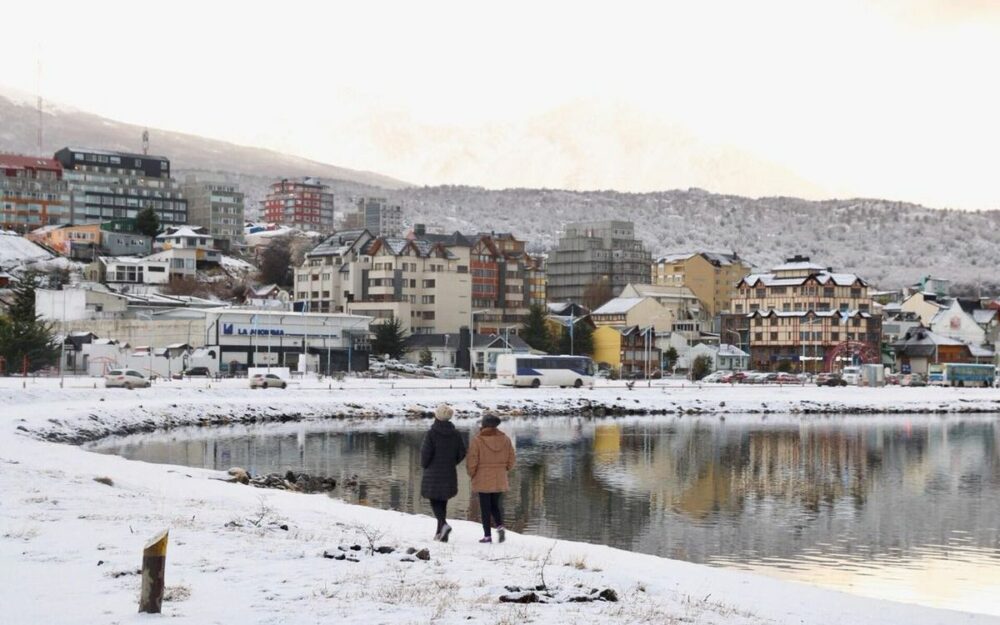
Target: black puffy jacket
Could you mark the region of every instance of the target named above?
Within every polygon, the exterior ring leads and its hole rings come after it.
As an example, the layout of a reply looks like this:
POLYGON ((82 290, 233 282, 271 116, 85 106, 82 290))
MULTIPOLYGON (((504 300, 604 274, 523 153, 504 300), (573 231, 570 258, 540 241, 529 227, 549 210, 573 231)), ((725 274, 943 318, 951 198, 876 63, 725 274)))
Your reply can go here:
POLYGON ((423 439, 421 450, 421 466, 423 470, 421 485, 421 494, 424 498, 438 500, 447 500, 455 496, 458 491, 456 466, 466 457, 466 446, 462 435, 451 422, 436 420, 423 439))

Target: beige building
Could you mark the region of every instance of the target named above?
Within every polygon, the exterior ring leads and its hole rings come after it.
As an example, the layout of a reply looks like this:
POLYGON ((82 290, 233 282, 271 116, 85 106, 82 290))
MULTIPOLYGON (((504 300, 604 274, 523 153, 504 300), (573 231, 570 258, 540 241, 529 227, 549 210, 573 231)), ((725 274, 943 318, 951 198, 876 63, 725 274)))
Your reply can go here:
POLYGON ((654 285, 677 287, 687 287, 704 305, 706 311, 710 317, 729 311, 734 285, 742 278, 750 273, 751 268, 735 253, 699 252, 669 255, 659 258, 652 266, 652 280, 654 285))
POLYGON ((611 300, 592 312, 590 316, 597 327, 608 326, 627 327, 631 326, 654 327, 659 330, 666 330, 671 328, 675 320, 674 312, 659 303, 655 299, 648 297, 618 297, 611 300))
POLYGON ((749 345, 751 367, 763 370, 775 368, 784 363, 790 368, 813 371, 836 369, 848 362, 880 362, 881 318, 871 314, 872 301, 868 284, 855 274, 833 272, 828 268, 812 263, 806 257, 796 256, 766 273, 749 275, 738 281, 731 305, 731 324, 723 324, 724 338, 739 338, 739 346, 749 345))
POLYGON ((295 299, 304 303, 305 310, 316 312, 345 312, 370 316, 376 324, 391 318, 400 319, 406 332, 421 333, 457 332, 462 326, 469 326, 471 311, 471 284, 469 268, 469 248, 451 248, 424 240, 374 236, 366 230, 336 233, 307 254, 304 262, 295 272, 295 299))

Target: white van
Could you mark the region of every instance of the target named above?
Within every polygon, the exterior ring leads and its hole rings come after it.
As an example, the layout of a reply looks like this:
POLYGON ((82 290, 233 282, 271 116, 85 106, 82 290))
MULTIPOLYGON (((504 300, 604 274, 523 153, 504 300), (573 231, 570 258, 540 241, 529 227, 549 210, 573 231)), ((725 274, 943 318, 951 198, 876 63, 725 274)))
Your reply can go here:
POLYGON ((861 367, 857 366, 847 366, 842 369, 841 374, 843 380, 849 385, 859 385, 861 378, 861 367))

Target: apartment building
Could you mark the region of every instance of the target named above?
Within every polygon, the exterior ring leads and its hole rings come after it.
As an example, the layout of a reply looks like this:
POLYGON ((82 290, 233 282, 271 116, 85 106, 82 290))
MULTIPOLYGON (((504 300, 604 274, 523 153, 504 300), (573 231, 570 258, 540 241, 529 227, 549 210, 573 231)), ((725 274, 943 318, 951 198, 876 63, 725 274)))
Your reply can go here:
POLYGON ((70 223, 70 198, 67 184, 63 177, 62 165, 55 159, 8 154, 0 154, 0 229, 16 230, 22 232, 52 224, 70 223))
POLYGON ((399 319, 407 332, 429 334, 457 331, 471 322, 471 287, 468 248, 463 256, 452 251, 441 243, 426 240, 375 236, 366 230, 335 233, 307 254, 304 262, 295 272, 295 299, 304 310, 316 312, 345 312, 370 316, 376 324, 392 318, 399 319))
POLYGON ((329 186, 312 177, 299 180, 284 179, 273 183, 264 202, 264 220, 268 222, 308 230, 331 232, 334 226, 334 195, 329 186))
POLYGON ((545 269, 542 259, 528 255, 525 250, 525 243, 509 233, 483 233, 476 236, 471 249, 470 266, 472 277, 472 304, 476 312, 474 326, 477 332, 484 334, 495 334, 518 331, 528 317, 530 306, 535 303, 544 304, 545 269))
POLYGON ((752 368, 766 370, 784 367, 804 371, 816 371, 838 369, 849 362, 880 362, 881 318, 871 314, 872 302, 868 283, 853 273, 834 273, 831 269, 810 262, 809 257, 795 256, 767 273, 747 275, 737 283, 731 304, 731 313, 723 323, 723 334, 733 334, 721 339, 742 347, 749 345, 752 368))
POLYGON ((606 284, 610 289, 610 296, 618 296, 628 283, 647 284, 651 282, 651 255, 636 237, 633 222, 615 220, 567 224, 556 249, 551 252, 546 265, 548 275, 547 296, 554 301, 582 302, 588 289, 596 285, 606 284))
POLYGON ((69 186, 71 223, 96 223, 119 219, 135 219, 139 212, 146 208, 152 208, 163 226, 187 224, 187 202, 179 183, 170 176, 170 162, 166 157, 74 147, 67 147, 55 153, 55 158, 63 167, 63 177, 69 186))
POLYGON ((386 198, 370 197, 362 197, 356 201, 356 211, 345 215, 343 223, 343 230, 365 229, 376 236, 400 236, 403 230, 402 215, 402 207, 397 204, 391 204, 386 198))
POLYGON ((703 304, 710 318, 729 311, 734 285, 742 278, 750 273, 751 269, 736 253, 695 252, 668 255, 658 258, 652 267, 652 281, 654 285, 689 288, 703 304))
POLYGON ((245 209, 244 195, 237 184, 228 182, 224 176, 208 174, 191 174, 186 177, 183 187, 184 194, 188 202, 188 224, 203 227, 214 239, 216 247, 225 251, 242 246, 244 225, 245 209))

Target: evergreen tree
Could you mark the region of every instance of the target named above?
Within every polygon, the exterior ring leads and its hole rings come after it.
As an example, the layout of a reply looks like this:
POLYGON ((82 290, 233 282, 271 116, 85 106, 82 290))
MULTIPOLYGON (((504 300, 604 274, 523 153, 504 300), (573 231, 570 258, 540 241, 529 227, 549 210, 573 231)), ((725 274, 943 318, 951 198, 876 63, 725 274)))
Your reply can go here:
POLYGON ((691 369, 691 379, 696 381, 700 380, 710 373, 712 369, 712 359, 706 355, 701 355, 694 359, 691 369))
POLYGON ((429 366, 433 365, 433 357, 431 351, 426 347, 421 350, 420 355, 420 366, 429 366))
POLYGON ((587 355, 592 355, 594 350, 593 341, 593 330, 588 323, 582 323, 577 319, 575 325, 572 338, 568 327, 562 329, 559 344, 559 353, 564 354, 587 355))
POLYGON ((291 239, 286 236, 280 236, 271 241, 261 254, 260 263, 259 278, 262 284, 276 284, 280 286, 291 286, 293 272, 291 271, 292 259, 291 239))
POLYGON ((393 317, 387 321, 379 324, 375 327, 374 338, 372 345, 372 349, 375 355, 387 355, 391 358, 396 359, 400 358, 406 351, 405 340, 406 342, 406 334, 402 326, 402 322, 397 318, 393 317))
POLYGON ((673 369, 675 366, 679 356, 677 351, 674 346, 670 346, 664 354, 665 364, 664 362, 664 367, 668 369, 673 369))
POLYGON ((156 213, 150 206, 139 211, 136 217, 136 228, 139 233, 150 237, 154 237, 160 232, 160 222, 156 213))
POLYGON ((536 303, 531 305, 528 316, 518 334, 526 343, 534 349, 546 352, 553 351, 553 341, 546 322, 547 312, 546 308, 541 304, 536 303))
POLYGON ((5 359, 7 372, 21 371, 27 358, 28 371, 33 372, 57 363, 59 349, 50 325, 37 317, 35 313, 35 274, 26 274, 13 289, 13 297, 10 302, 8 315, 0 318, 0 355, 5 359))

